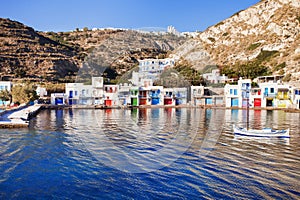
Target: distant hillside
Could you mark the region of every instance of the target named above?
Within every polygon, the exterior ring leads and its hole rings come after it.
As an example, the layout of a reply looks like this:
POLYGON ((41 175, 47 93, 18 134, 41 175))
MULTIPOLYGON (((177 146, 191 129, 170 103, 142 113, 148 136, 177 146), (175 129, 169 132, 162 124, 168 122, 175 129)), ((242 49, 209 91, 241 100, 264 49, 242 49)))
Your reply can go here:
POLYGON ((100 73, 95 73, 95 69, 101 65, 101 69, 97 72, 103 73, 102 69, 106 69, 105 75, 110 79, 115 79, 122 76, 124 73, 138 65, 138 59, 151 58, 161 58, 166 56, 170 52, 182 44, 187 40, 185 37, 180 37, 170 34, 143 33, 132 30, 113 30, 109 29, 93 30, 89 30, 86 28, 82 31, 65 32, 53 33, 55 32, 42 33, 44 36, 77 50, 77 58, 79 63, 83 63, 83 68, 81 67, 79 72, 79 76, 90 74, 89 77, 92 75, 96 76, 100 73))
POLYGON ((78 70, 78 64, 75 58, 76 54, 73 48, 61 44, 45 37, 39 34, 31 28, 18 22, 0 18, 0 75, 2 80, 19 79, 28 78, 34 80, 41 80, 56 81, 69 76, 73 76, 78 70))
POLYGON ((169 34, 163 35, 158 35, 154 33, 141 33, 136 31, 120 30, 97 30, 93 31, 86 28, 82 31, 62 32, 57 33, 53 32, 37 32, 33 29, 21 23, 7 19, 0 18, 0 75, 2 80, 12 80, 28 78, 32 80, 55 81, 73 81, 78 72, 85 71, 85 73, 92 73, 92 71, 81 70, 86 66, 90 67, 91 63, 103 66, 108 69, 105 74, 107 77, 114 79, 120 76, 137 65, 137 59, 163 57, 169 52, 185 42, 186 38, 169 34))
POLYGON ((175 51, 173 56, 183 57, 192 63, 194 67, 200 70, 209 65, 230 66, 230 70, 239 73, 241 66, 245 66, 251 69, 257 67, 263 67, 267 68, 269 74, 280 74, 285 75, 292 80, 300 80, 300 0, 262 0, 257 4, 245 10, 238 12, 231 17, 209 28, 198 35, 198 37, 187 42, 175 51))

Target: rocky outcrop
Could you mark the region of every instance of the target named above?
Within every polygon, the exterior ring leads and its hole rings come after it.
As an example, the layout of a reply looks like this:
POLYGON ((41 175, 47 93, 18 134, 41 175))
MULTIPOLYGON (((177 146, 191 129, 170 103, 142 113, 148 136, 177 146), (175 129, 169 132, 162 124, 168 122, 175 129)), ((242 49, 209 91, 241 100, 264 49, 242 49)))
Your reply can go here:
POLYGON ((7 19, 0 19, 0 73, 2 80, 7 80, 22 78, 29 78, 33 80, 43 80, 56 81, 64 78, 67 76, 74 76, 78 69, 77 63, 73 49, 67 46, 62 45, 39 34, 31 28, 26 26, 21 23, 7 19))
POLYGON ((0 76, 2 80, 6 80, 27 79, 39 81, 72 81, 82 70, 86 73, 93 73, 82 69, 86 66, 90 68, 101 66, 111 70, 105 74, 111 78, 116 78, 136 66, 139 59, 146 58, 154 58, 164 56, 170 51, 182 44, 187 39, 184 37, 180 37, 170 34, 141 33, 136 31, 126 30, 111 29, 91 30, 85 29, 81 31, 77 30, 69 32, 37 32, 33 29, 21 23, 7 19, 0 18, 0 76))
MULTIPOLYGON (((263 62, 265 66, 269 67, 274 74, 291 74, 294 80, 300 79, 300 56, 299 52, 300 36, 300 0, 263 0, 255 5, 245 10, 241 11, 211 27, 199 34, 193 43, 187 43, 183 48, 188 49, 196 55, 201 53, 209 55, 211 62, 218 65, 232 65, 238 62, 247 62, 256 59, 261 51, 278 51, 277 55, 263 62), (281 69, 276 67, 285 62, 285 68, 281 69)), ((203 68, 203 65, 197 65, 196 59, 203 61, 203 57, 191 56, 190 60, 194 63, 196 68, 203 68)), ((174 55, 181 55, 177 50, 174 55)))

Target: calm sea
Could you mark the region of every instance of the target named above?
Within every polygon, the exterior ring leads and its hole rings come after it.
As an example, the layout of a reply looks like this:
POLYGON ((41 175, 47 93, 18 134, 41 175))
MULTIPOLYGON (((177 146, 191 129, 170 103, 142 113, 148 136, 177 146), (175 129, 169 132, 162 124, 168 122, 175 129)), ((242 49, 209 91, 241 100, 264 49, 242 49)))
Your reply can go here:
POLYGON ((290 128, 291 139, 274 139, 236 138, 232 131, 232 125, 236 124, 242 126, 246 125, 246 112, 242 110, 153 108, 154 109, 102 110, 44 110, 35 118, 31 120, 29 129, 0 129, 0 199, 300 199, 300 113, 287 113, 282 111, 250 110, 250 128, 272 127, 278 129, 290 128))

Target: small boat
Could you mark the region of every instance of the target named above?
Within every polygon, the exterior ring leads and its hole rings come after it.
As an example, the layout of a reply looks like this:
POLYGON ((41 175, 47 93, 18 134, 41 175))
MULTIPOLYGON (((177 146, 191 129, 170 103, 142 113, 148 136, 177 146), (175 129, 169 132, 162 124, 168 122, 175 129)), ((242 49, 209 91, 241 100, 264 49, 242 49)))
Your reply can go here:
POLYGON ((289 131, 289 129, 285 130, 275 130, 270 128, 258 129, 248 129, 240 127, 235 127, 237 126, 233 125, 233 129, 235 134, 238 135, 243 136, 256 137, 273 138, 290 138, 289 131))
POLYGON ((290 138, 289 131, 289 129, 285 130, 275 130, 270 128, 256 129, 249 129, 249 97, 251 89, 251 84, 249 83, 244 83, 246 84, 242 84, 242 94, 243 100, 246 100, 247 121, 247 126, 246 128, 240 127, 236 127, 234 124, 233 127, 234 133, 235 135, 251 137, 273 138, 290 138))

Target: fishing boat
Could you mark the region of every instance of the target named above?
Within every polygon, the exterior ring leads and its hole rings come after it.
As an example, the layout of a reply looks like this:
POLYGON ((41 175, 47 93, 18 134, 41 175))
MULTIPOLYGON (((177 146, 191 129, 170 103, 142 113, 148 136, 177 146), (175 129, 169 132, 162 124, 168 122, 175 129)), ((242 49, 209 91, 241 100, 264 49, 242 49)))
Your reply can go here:
POLYGON ((273 138, 290 138, 289 131, 289 129, 283 130, 275 130, 270 128, 256 129, 249 129, 241 127, 237 127, 234 125, 233 124, 233 129, 235 134, 238 135, 243 136, 256 137, 273 138))
POLYGON ((242 93, 243 101, 247 102, 246 103, 247 118, 246 125, 247 125, 246 128, 242 127, 238 127, 234 125, 233 126, 233 130, 235 135, 253 137, 274 138, 288 138, 290 137, 289 133, 289 129, 285 130, 275 130, 271 128, 255 129, 250 129, 249 126, 249 97, 251 88, 251 84, 249 83, 243 83, 242 86, 242 93))

